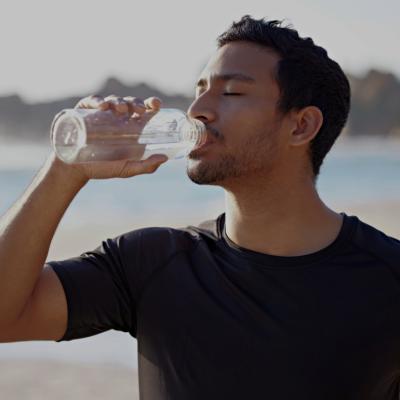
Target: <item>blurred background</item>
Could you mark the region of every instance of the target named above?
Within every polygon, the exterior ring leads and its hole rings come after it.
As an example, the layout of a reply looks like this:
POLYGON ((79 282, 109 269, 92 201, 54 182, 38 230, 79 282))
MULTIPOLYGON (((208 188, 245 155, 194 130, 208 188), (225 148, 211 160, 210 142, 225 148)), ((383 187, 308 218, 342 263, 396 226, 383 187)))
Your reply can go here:
MULTIPOLYGON (((302 36, 310 36, 340 64, 349 77, 352 88, 352 110, 345 130, 324 162, 318 182, 318 189, 323 200, 334 209, 353 215, 395 237, 400 237, 400 56, 398 49, 400 2, 396 0, 381 2, 362 0, 328 2, 320 0, 282 0, 278 2, 247 0, 244 5, 225 0, 137 2, 121 0, 105 3, 90 0, 80 1, 37 0, 33 2, 9 2, 0 15, 1 71, 0 86, 0 214, 4 213, 23 192, 50 153, 49 128, 54 115, 63 108, 72 108, 79 98, 92 94, 134 95, 143 98, 154 95, 162 98, 165 106, 186 109, 193 98, 196 78, 215 49, 216 37, 246 13, 258 18, 284 19, 298 30, 302 36)), ((184 226, 215 217, 224 210, 223 192, 219 188, 195 186, 185 175, 185 164, 183 160, 167 162, 156 174, 127 180, 91 181, 78 195, 66 213, 56 233, 49 254, 48 260, 69 258, 96 247, 105 239, 142 226, 184 226)), ((40 342, 0 344, 0 399, 134 399, 138 397, 136 341, 126 334, 112 331, 94 337, 67 343, 40 342)))

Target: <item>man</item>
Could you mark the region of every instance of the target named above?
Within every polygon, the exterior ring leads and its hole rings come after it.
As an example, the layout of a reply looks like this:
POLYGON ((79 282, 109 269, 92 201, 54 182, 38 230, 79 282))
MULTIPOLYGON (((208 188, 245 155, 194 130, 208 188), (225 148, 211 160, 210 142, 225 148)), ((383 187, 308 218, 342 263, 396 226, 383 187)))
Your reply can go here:
MULTIPOLYGON (((25 194, 3 218, 0 246, 0 338, 3 342, 27 340, 72 340, 114 329, 128 332, 138 340, 140 394, 142 399, 250 399, 297 400, 398 399, 400 370, 400 243, 352 216, 330 210, 319 198, 315 184, 323 160, 343 128, 349 111, 350 95, 348 82, 339 65, 330 59, 325 50, 275 21, 255 20, 246 15, 219 37, 218 49, 201 74, 188 114, 207 125, 207 143, 189 153, 187 173, 194 183, 220 185, 226 191, 226 209, 224 214, 199 226, 181 229, 151 228, 136 230, 105 241, 98 248, 71 259, 50 263, 42 269, 55 230, 64 212, 78 191, 91 179, 125 177, 154 172, 166 158, 158 155, 140 163, 128 160, 67 166, 53 157, 49 159, 25 194)), ((81 101, 78 106, 141 114, 160 107, 160 102, 153 98, 143 103, 139 99, 94 96, 81 101)))

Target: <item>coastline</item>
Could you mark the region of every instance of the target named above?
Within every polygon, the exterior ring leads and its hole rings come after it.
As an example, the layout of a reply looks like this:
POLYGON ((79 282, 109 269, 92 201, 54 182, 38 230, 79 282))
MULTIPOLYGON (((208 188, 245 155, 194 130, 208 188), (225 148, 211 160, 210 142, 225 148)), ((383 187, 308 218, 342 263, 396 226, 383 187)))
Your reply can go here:
MULTIPOLYGON (((52 399, 63 400, 105 400, 111 398, 115 400, 139 400, 136 360, 136 341, 121 332, 112 332, 68 343, 38 342, 3 344, 3 357, 0 357, 0 397, 9 400, 48 400, 52 399), (131 364, 124 363, 128 358, 133 360, 131 364), (105 348, 106 352, 101 355, 99 350, 105 348), (97 357, 89 357, 93 353, 97 357), (29 352, 29 348, 36 351, 29 352)), ((146 226, 167 226, 176 227, 200 223, 202 216, 191 218, 183 217, 179 220, 168 219, 168 217, 143 219, 134 222, 127 220, 122 223, 98 225, 60 226, 54 238, 47 259, 62 259, 75 256, 87 250, 95 248, 106 238, 116 236, 127 231, 146 226)), ((400 200, 392 200, 351 204, 339 203, 327 205, 338 212, 344 212, 348 215, 356 215, 359 219, 393 237, 400 238, 400 200)), ((212 210, 209 217, 212 218, 218 215, 218 210, 212 210)))
POLYGON ((0 364, 0 398, 10 400, 48 400, 52 399, 63 400, 139 400, 137 372, 133 369, 114 365, 87 365, 72 363, 38 360, 2 360, 0 364))
MULTIPOLYGON (((67 224, 59 226, 51 244, 47 260, 59 260, 76 256, 85 251, 92 250, 101 244, 102 240, 114 237, 126 232, 143 227, 162 226, 166 226, 175 228, 182 227, 189 225, 195 225, 207 219, 215 218, 223 211, 221 204, 217 203, 206 213, 200 213, 191 217, 186 215, 179 218, 175 217, 159 216, 150 217, 128 218, 121 222, 112 224, 108 223, 87 224, 83 224, 79 226, 71 226, 67 224)), ((343 202, 334 202, 327 205, 336 212, 344 212, 348 215, 354 215, 364 222, 382 231, 389 236, 395 237, 400 239, 400 199, 389 199, 385 200, 347 203, 343 202)))

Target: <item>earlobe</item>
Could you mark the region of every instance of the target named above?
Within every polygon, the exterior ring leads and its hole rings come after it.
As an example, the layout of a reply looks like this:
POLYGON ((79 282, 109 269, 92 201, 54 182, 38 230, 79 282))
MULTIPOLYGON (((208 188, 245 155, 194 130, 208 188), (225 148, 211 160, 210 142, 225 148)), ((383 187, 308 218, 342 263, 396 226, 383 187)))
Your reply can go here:
POLYGON ((303 145, 312 141, 319 131, 322 125, 323 121, 323 115, 321 111, 318 107, 313 106, 309 106, 304 108, 297 112, 296 119, 296 126, 293 132, 291 137, 292 145, 297 146, 303 145))

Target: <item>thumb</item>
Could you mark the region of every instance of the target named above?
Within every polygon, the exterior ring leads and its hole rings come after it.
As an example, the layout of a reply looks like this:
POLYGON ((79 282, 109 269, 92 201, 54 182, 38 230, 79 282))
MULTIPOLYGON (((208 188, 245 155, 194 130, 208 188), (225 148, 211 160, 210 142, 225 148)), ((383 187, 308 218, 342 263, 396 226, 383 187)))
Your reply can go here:
POLYGON ((132 160, 127 162, 124 169, 126 174, 130 176, 141 174, 147 174, 155 172, 159 167, 162 164, 168 160, 168 156, 159 154, 155 154, 144 160, 138 161, 132 160))

